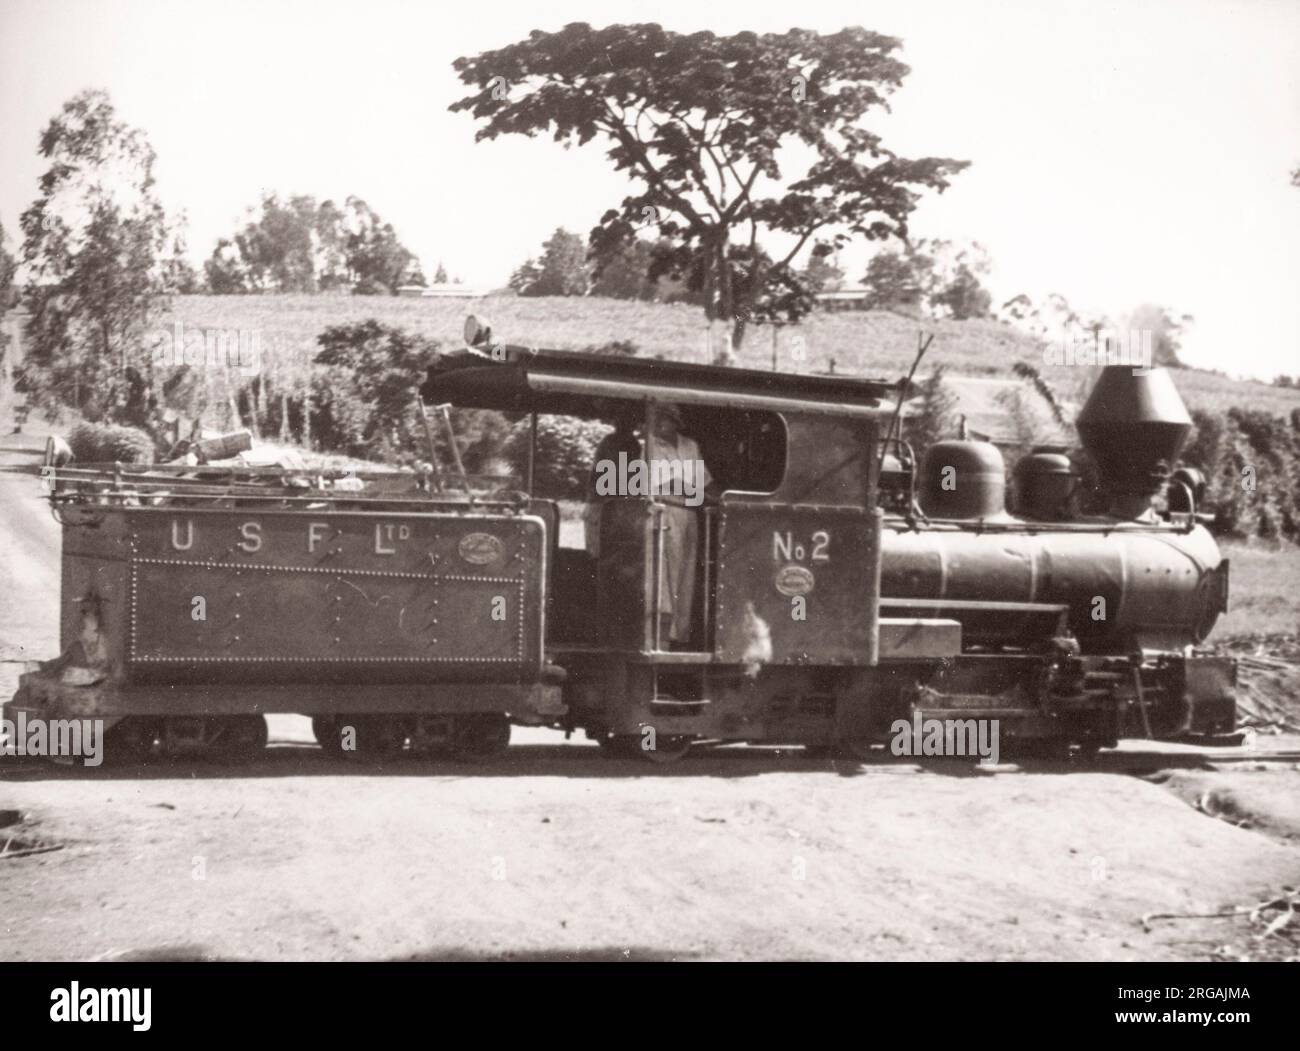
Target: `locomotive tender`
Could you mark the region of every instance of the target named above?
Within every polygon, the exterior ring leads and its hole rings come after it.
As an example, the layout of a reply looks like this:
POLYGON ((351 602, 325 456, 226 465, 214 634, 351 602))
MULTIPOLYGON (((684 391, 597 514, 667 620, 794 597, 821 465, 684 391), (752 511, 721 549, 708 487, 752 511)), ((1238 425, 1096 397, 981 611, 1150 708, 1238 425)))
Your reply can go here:
POLYGON ((1035 451, 1017 465, 1013 515, 1000 453, 988 442, 940 441, 916 469, 902 442, 889 437, 891 383, 485 345, 487 333, 471 323, 465 350, 439 356, 419 391, 424 403, 528 414, 553 414, 608 420, 623 412, 649 417, 656 405, 673 405, 715 483, 699 508, 691 639, 669 643, 663 606, 671 496, 641 493, 602 499, 582 548, 560 544, 561 503, 535 491, 532 452, 522 484, 439 472, 344 473, 236 468, 47 468, 51 503, 63 525, 62 656, 23 676, 6 717, 106 719, 109 755, 258 749, 265 741, 264 713, 309 714, 321 746, 337 755, 441 751, 485 759, 507 746, 511 723, 581 730, 612 752, 669 762, 696 744, 770 741, 864 758, 898 719, 996 720, 1004 737, 1055 755, 1112 745, 1121 737, 1180 738, 1234 729, 1234 662, 1194 653, 1226 606, 1228 564, 1197 516, 1192 475, 1168 476, 1191 424, 1167 372, 1106 367, 1077 423, 1110 499, 1106 514, 1078 514, 1070 463, 1056 451, 1035 451), (1156 496, 1168 485, 1170 510, 1157 511, 1156 496))

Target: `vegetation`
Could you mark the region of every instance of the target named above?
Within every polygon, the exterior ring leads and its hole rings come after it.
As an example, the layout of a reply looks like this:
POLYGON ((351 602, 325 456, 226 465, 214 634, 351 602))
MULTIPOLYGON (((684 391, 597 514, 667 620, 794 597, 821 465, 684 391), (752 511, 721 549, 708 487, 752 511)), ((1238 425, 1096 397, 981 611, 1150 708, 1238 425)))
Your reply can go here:
MULTIPOLYGON (((927 306, 932 315, 962 320, 985 318, 991 315, 991 296, 980 281, 991 269, 987 254, 978 242, 964 247, 949 241, 922 239, 906 245, 906 251, 887 250, 874 255, 862 280, 867 292, 867 304, 871 309, 890 310, 917 317, 927 306)), ((1020 296, 1013 303, 1029 303, 1028 297, 1020 296)))
POLYGON ((558 227, 544 244, 540 260, 530 258, 512 276, 509 286, 523 296, 582 296, 592 287, 586 261, 586 250, 580 237, 558 227))
POLYGON ((863 123, 901 85, 909 70, 896 56, 901 41, 856 27, 825 35, 805 30, 760 34, 673 33, 653 24, 611 26, 598 30, 577 22, 553 33, 534 32, 524 41, 455 61, 454 68, 473 92, 450 106, 482 120, 478 139, 545 133, 565 144, 603 140, 614 169, 632 179, 638 190, 605 212, 588 241, 597 260, 616 253, 647 226, 659 234, 647 277, 673 276, 700 297, 707 319, 730 322, 732 346, 740 346, 749 324, 759 320, 796 320, 812 309, 811 293, 793 263, 805 249, 822 259, 855 236, 876 239, 907 236, 907 220, 925 190, 942 191, 969 162, 937 157, 906 159, 892 152, 863 123), (808 168, 791 180, 780 169, 795 152, 812 155, 808 168))
POLYGON ((426 284, 415 255, 401 243, 392 225, 384 221, 364 200, 350 195, 341 208, 331 200, 318 203, 314 197, 300 194, 283 203, 274 192, 264 195, 259 209, 232 238, 220 240, 204 267, 208 284, 213 293, 349 291, 358 294, 392 294, 403 284, 426 284))
MULTIPOLYGON (((597 445, 612 428, 598 421, 582 420, 570 417, 542 415, 538 419, 537 446, 534 464, 534 483, 537 491, 551 498, 585 499, 597 445)), ((526 471, 531 424, 528 419, 518 420, 511 430, 502 451, 516 473, 523 475, 526 471)))
MULTIPOLYGON (((497 296, 465 299, 373 298, 297 295, 256 296, 175 296, 159 323, 166 330, 176 321, 198 328, 260 331, 268 369, 281 368, 304 376, 317 349, 316 336, 332 325, 356 324, 370 318, 436 340, 457 344, 465 315, 470 312, 489 317, 498 336, 510 343, 575 350, 625 341, 633 343, 642 357, 706 362, 705 322, 690 305, 575 298, 497 296)), ((784 369, 826 373, 834 361, 836 372, 896 379, 905 374, 915 354, 918 321, 887 312, 818 312, 796 325, 782 327, 776 335, 778 363, 784 369), (795 361, 795 337, 802 337, 804 362, 795 361)), ((1064 395, 1078 401, 1092 383, 1090 369, 1044 366, 1044 342, 1014 326, 989 320, 958 321, 936 318, 919 325, 936 336, 926 361, 944 364, 949 376, 1013 377, 1017 361, 1033 365, 1064 395)), ((1220 413, 1235 405, 1283 415, 1300 406, 1300 390, 1194 369, 1179 369, 1174 379, 1189 407, 1220 413)), ((750 367, 772 368, 772 337, 765 331, 742 349, 738 362, 750 367)), ((220 379, 210 372, 204 377, 210 383, 220 379)))
MULTIPOLYGON (((918 448, 955 429, 947 375, 1020 377, 1063 419, 1053 388, 1077 395, 1091 380, 1090 369, 1046 365, 1043 340, 1079 328, 1099 339, 1107 320, 1082 316, 1058 293, 1039 305, 1020 295, 1002 304, 1000 323, 989 319, 988 259, 980 245, 907 239, 907 219, 922 189, 942 190, 964 161, 896 158, 857 124, 906 74, 893 39, 866 32, 678 36, 653 26, 618 26, 599 31, 578 25, 455 64, 464 81, 480 89, 454 105, 486 121, 479 137, 548 130, 562 141, 608 138, 613 165, 638 181, 638 192, 605 214, 588 241, 559 228, 511 280, 518 295, 479 303, 509 342, 696 361, 713 357, 706 319, 730 321, 733 339, 782 317, 734 358, 748 367, 898 377, 910 364, 919 321, 933 336, 935 369, 923 383, 923 411, 907 425, 918 448), (865 275, 874 311, 844 314, 809 313, 813 292, 843 283, 833 252, 852 235, 901 241, 907 250, 880 252, 865 275), (782 184, 778 147, 801 142, 818 157, 798 181, 782 184), (761 242, 796 246, 784 257, 769 255, 761 242), (810 256, 801 271, 792 268, 800 249, 810 256)), ((258 295, 191 296, 201 282, 185 258, 183 222, 167 218, 154 191, 152 149, 143 133, 121 122, 104 92, 86 91, 69 100, 42 133, 39 150, 48 163, 37 199, 22 217, 29 347, 17 381, 30 402, 137 429, 80 429, 81 459, 132 459, 152 455, 152 441, 180 419, 280 436, 322 450, 398 463, 428 458, 430 442, 412 395, 440 342, 459 333, 467 301, 311 295, 317 291, 386 292, 425 278, 393 229, 357 196, 343 203, 267 194, 239 231, 219 244, 204 268, 213 289, 258 295), (164 366, 152 350, 178 323, 188 332, 258 334, 262 354, 251 370, 219 359, 164 366)), ((1206 472, 1221 534, 1300 541, 1300 387, 1283 377, 1275 384, 1239 383, 1214 373, 1181 368, 1177 382, 1198 423, 1186 459, 1206 472)), ((601 425, 549 420, 542 426, 542 482, 561 495, 578 495, 601 425)), ((498 413, 456 411, 457 448, 471 472, 505 457, 520 469, 520 424, 498 413)), ((1145 303, 1126 322, 1154 334, 1155 361, 1177 366, 1181 333, 1191 317, 1145 303)), ((1006 395, 1003 408, 1031 441, 1028 385, 1006 395)), ((0 311, 14 302, 15 263, 0 232, 0 311)), ((446 436, 436 429, 434 447, 447 460, 446 436)))
MULTIPOLYGON (((439 350, 438 342, 371 319, 359 323, 328 327, 318 339, 320 347, 311 379, 310 437, 321 449, 366 459, 405 464, 428 460, 431 455, 428 436, 414 394, 439 350)), ((458 450, 468 472, 477 472, 499 455, 510 426, 502 414, 482 410, 456 409, 451 412, 458 450)), ((435 451, 442 466, 454 463, 445 427, 432 427, 435 451)))
MULTIPOLYGON (((1231 561, 1231 575, 1229 608, 1216 625, 1211 641, 1238 636, 1290 635, 1293 641, 1300 632, 1300 551, 1293 546, 1265 541, 1229 541, 1222 544, 1223 554, 1231 561)), ((1288 700, 1294 703, 1297 694, 1293 692, 1288 700)))
POLYGON ((138 428, 82 422, 73 427, 68 437, 68 443, 76 460, 85 463, 104 463, 117 462, 131 464, 148 464, 153 462, 155 454, 155 444, 149 434, 138 428))
POLYGON ((956 399, 944 381, 945 367, 939 364, 920 385, 920 398, 916 411, 906 419, 901 433, 918 458, 924 456, 925 450, 939 440, 955 436, 957 430, 955 413, 956 399))
POLYGON ((1222 415, 1192 410, 1196 431, 1182 459, 1201 470, 1208 478, 1207 503, 1215 512, 1215 532, 1225 536, 1300 541, 1300 491, 1295 482, 1300 476, 1300 410, 1294 410, 1285 418, 1262 411, 1235 406, 1222 415))
POLYGON ((91 419, 107 416, 135 424, 145 423, 150 410, 152 378, 146 332, 163 290, 163 255, 171 231, 153 183, 154 152, 142 131, 120 122, 105 92, 85 90, 69 100, 41 133, 40 153, 50 164, 40 181, 40 197, 22 214, 23 260, 32 273, 24 301, 32 316, 27 328, 29 347, 17 381, 31 401, 70 405, 91 419))

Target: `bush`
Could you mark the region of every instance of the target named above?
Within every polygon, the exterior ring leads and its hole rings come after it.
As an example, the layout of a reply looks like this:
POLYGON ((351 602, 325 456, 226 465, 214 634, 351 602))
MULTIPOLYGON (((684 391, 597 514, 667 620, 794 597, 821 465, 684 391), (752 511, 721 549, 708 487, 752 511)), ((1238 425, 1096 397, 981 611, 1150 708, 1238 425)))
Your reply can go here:
MULTIPOLYGON (((534 465, 534 489, 539 495, 551 498, 585 499, 596 450, 600 440, 612 429, 604 423, 563 416, 540 415, 538 419, 537 447, 534 465)), ((517 473, 526 477, 530 428, 529 419, 523 419, 514 425, 502 451, 517 473)))
POLYGON ((321 347, 314 360, 323 367, 313 377, 313 393, 316 409, 312 421, 312 432, 323 450, 392 463, 413 460, 425 438, 414 405, 415 393, 438 346, 436 342, 370 318, 360 323, 328 327, 316 340, 321 347))
POLYGON ((68 436, 68 442, 76 460, 85 463, 97 463, 117 462, 133 464, 151 464, 154 460, 155 448, 153 439, 143 430, 131 427, 83 422, 76 425, 68 436))
POLYGON ((955 432, 957 399, 945 381, 945 367, 939 364, 920 385, 921 401, 912 414, 903 420, 902 437, 909 442, 918 460, 923 457, 927 449, 937 441, 953 436, 955 432))
POLYGON ((1193 409, 1195 435, 1184 451, 1182 461, 1201 470, 1208 479, 1207 503, 1215 513, 1214 531, 1219 535, 1300 541, 1300 430, 1297 418, 1288 419, 1259 411, 1232 407, 1222 418, 1193 409))
MULTIPOLYGON (((312 377, 314 407, 311 419, 311 433, 322 450, 392 464, 410 464, 430 458, 429 439, 415 405, 416 393, 425 376, 426 367, 438 354, 439 344, 418 334, 370 319, 363 322, 329 327, 317 338, 321 349, 313 360, 322 367, 312 377)), ((452 408, 452 428, 467 473, 482 472, 486 463, 499 456, 510 427, 503 414, 491 410, 452 408)), ((443 469, 452 469, 454 460, 445 426, 433 410, 429 410, 436 456, 443 469)), ((279 426, 279 409, 267 414, 272 427, 279 426)))

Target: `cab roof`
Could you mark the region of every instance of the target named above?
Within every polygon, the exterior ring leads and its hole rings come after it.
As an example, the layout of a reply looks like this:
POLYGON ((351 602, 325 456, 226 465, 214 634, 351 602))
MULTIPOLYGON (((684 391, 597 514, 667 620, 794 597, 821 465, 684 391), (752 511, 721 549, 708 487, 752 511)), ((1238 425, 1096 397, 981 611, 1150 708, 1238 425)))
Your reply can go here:
POLYGON ((440 355, 430 367, 418 393, 426 404, 450 403, 462 407, 598 418, 610 415, 613 401, 662 401, 685 405, 874 418, 894 409, 882 399, 898 390, 894 383, 846 376, 813 376, 723 366, 497 345, 490 352, 473 348, 440 355))

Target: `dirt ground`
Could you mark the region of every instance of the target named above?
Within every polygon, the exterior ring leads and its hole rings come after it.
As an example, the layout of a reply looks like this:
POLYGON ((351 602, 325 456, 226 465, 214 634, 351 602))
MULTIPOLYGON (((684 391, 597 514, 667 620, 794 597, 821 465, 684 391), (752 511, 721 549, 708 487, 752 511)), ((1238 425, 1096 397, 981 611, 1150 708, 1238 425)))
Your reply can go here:
MULTIPOLYGON (((550 743, 547 732, 525 731, 506 763, 491 769, 406 762, 342 770, 310 746, 304 719, 277 717, 273 746, 257 764, 240 768, 194 765, 114 771, 63 770, 26 761, 0 783, 0 802, 28 816, 19 831, 65 845, 62 850, 1 863, 3 958, 411 959, 466 958, 1204 959, 1248 932, 1225 920, 1162 921, 1143 931, 1146 913, 1205 913, 1262 899, 1300 877, 1299 827, 1256 830, 1207 815, 1223 808, 1220 796, 1200 812, 1190 804, 1207 792, 1180 770, 1175 790, 1125 773, 844 766, 757 750, 734 750, 685 761, 669 771, 609 760, 590 745, 550 743)), ((1254 773, 1283 804, 1300 792, 1300 772, 1254 773)))
MULTIPOLYGON (((1294 764, 1218 771, 1174 748, 1160 773, 1128 753, 1109 755, 1094 769, 835 764, 766 749, 727 749, 661 769, 606 757, 593 746, 546 731, 519 731, 508 759, 485 769, 451 763, 336 764, 312 745, 306 719, 273 716, 271 748, 243 767, 197 764, 89 770, 0 757, 0 841, 62 849, 0 860, 0 959, 605 959, 1154 960, 1278 956, 1247 917, 1183 918, 1261 902, 1300 882, 1300 772, 1294 764)), ((58 538, 32 476, 5 472, 0 465, 0 689, 9 694, 21 660, 55 655, 58 538)), ((0 439, 10 465, 31 462, 27 442, 0 439)))

